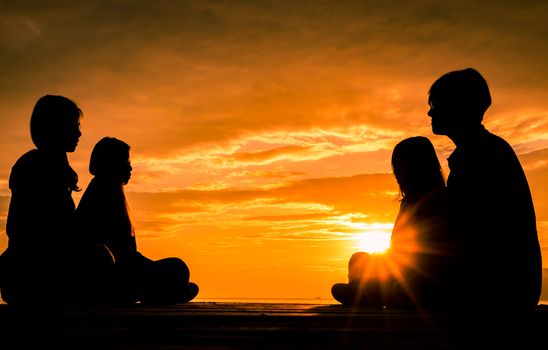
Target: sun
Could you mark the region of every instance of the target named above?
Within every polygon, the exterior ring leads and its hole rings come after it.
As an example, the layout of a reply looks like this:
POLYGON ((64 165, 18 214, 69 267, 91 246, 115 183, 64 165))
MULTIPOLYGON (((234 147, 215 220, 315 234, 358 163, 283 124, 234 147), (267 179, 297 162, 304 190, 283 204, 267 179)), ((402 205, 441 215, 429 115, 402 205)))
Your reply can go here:
POLYGON ((354 236, 355 242, 355 247, 360 251, 371 253, 382 253, 387 251, 390 246, 390 241, 391 233, 389 232, 378 230, 369 231, 357 234, 354 236))

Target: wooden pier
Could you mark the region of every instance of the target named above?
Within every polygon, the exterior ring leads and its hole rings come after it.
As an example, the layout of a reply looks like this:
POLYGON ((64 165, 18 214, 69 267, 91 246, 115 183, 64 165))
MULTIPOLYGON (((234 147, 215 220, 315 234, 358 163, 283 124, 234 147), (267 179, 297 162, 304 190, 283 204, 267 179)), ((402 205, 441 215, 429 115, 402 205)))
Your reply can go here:
POLYGON ((542 343, 546 344, 545 336, 548 332, 548 306, 540 305, 534 312, 524 315, 508 315, 502 309, 497 315, 483 313, 479 310, 473 313, 421 312, 414 310, 394 310, 383 308, 354 308, 337 305, 266 303, 242 303, 192 302, 187 304, 161 307, 150 307, 140 306, 117 308, 83 308, 59 310, 21 310, 5 305, 0 305, 0 349, 35 349, 39 348, 64 349, 342 349, 460 349, 478 346, 519 346, 520 350, 529 348, 543 348, 542 343))

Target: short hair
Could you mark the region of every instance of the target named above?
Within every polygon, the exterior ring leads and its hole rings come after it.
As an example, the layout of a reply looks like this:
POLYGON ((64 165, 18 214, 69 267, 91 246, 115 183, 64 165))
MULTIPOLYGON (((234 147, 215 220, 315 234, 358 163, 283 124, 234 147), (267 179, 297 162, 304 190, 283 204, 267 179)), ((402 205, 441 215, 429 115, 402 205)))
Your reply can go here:
POLYGON ((480 122, 492 102, 488 84, 482 75, 476 70, 472 68, 452 71, 445 74, 436 80, 430 88, 428 101, 430 105, 434 105, 438 102, 446 103, 454 108, 478 118, 480 122))
POLYGON ((110 175, 118 169, 120 168, 120 162, 129 155, 130 146, 126 143, 118 139, 111 137, 104 137, 95 145, 92 151, 90 159, 89 171, 93 176, 110 175))
POLYGON ((71 100, 66 97, 57 95, 45 95, 37 101, 32 112, 30 123, 30 129, 32 141, 38 149, 45 149, 60 146, 64 139, 64 134, 68 129, 68 125, 78 121, 82 116, 82 110, 71 100))

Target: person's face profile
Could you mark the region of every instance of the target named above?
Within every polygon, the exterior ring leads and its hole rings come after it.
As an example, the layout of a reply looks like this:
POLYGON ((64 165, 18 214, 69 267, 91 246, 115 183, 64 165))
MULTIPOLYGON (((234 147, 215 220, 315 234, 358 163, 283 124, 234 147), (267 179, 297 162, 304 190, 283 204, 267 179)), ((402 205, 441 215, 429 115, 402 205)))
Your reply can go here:
POLYGON ((73 122, 69 123, 66 134, 65 143, 65 151, 68 152, 74 152, 78 144, 80 138, 82 134, 81 129, 80 119, 78 118, 73 122))
POLYGON ((124 166, 124 168, 123 173, 124 171, 123 178, 123 184, 126 185, 129 181, 131 177, 131 173, 132 169, 133 169, 131 165, 131 161, 128 156, 126 163, 125 161, 124 166))
POLYGON ((440 103, 436 103, 432 102, 428 111, 427 114, 431 119, 432 132, 437 135, 449 135, 454 128, 454 124, 455 118, 453 114, 447 104, 440 103))
POLYGON ((129 151, 125 151, 120 153, 114 163, 116 164, 115 167, 116 170, 114 172, 116 177, 123 185, 127 185, 131 177, 131 173, 132 169, 130 156, 129 151))

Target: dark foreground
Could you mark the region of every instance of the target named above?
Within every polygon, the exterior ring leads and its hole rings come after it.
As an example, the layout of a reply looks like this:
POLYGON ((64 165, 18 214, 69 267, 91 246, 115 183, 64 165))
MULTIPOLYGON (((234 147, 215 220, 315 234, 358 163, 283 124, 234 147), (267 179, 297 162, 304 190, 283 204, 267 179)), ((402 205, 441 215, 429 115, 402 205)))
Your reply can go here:
POLYGON ((146 307, 58 310, 54 311, 18 310, 6 305, 0 305, 0 349, 64 348, 69 349, 306 349, 448 349, 509 347, 522 349, 533 348, 544 348, 548 342, 548 306, 541 305, 532 313, 523 315, 509 315, 501 308, 499 313, 485 313, 479 310, 472 313, 442 312, 420 312, 408 310, 392 310, 380 308, 351 308, 337 305, 196 302, 183 305, 164 307, 146 307))

